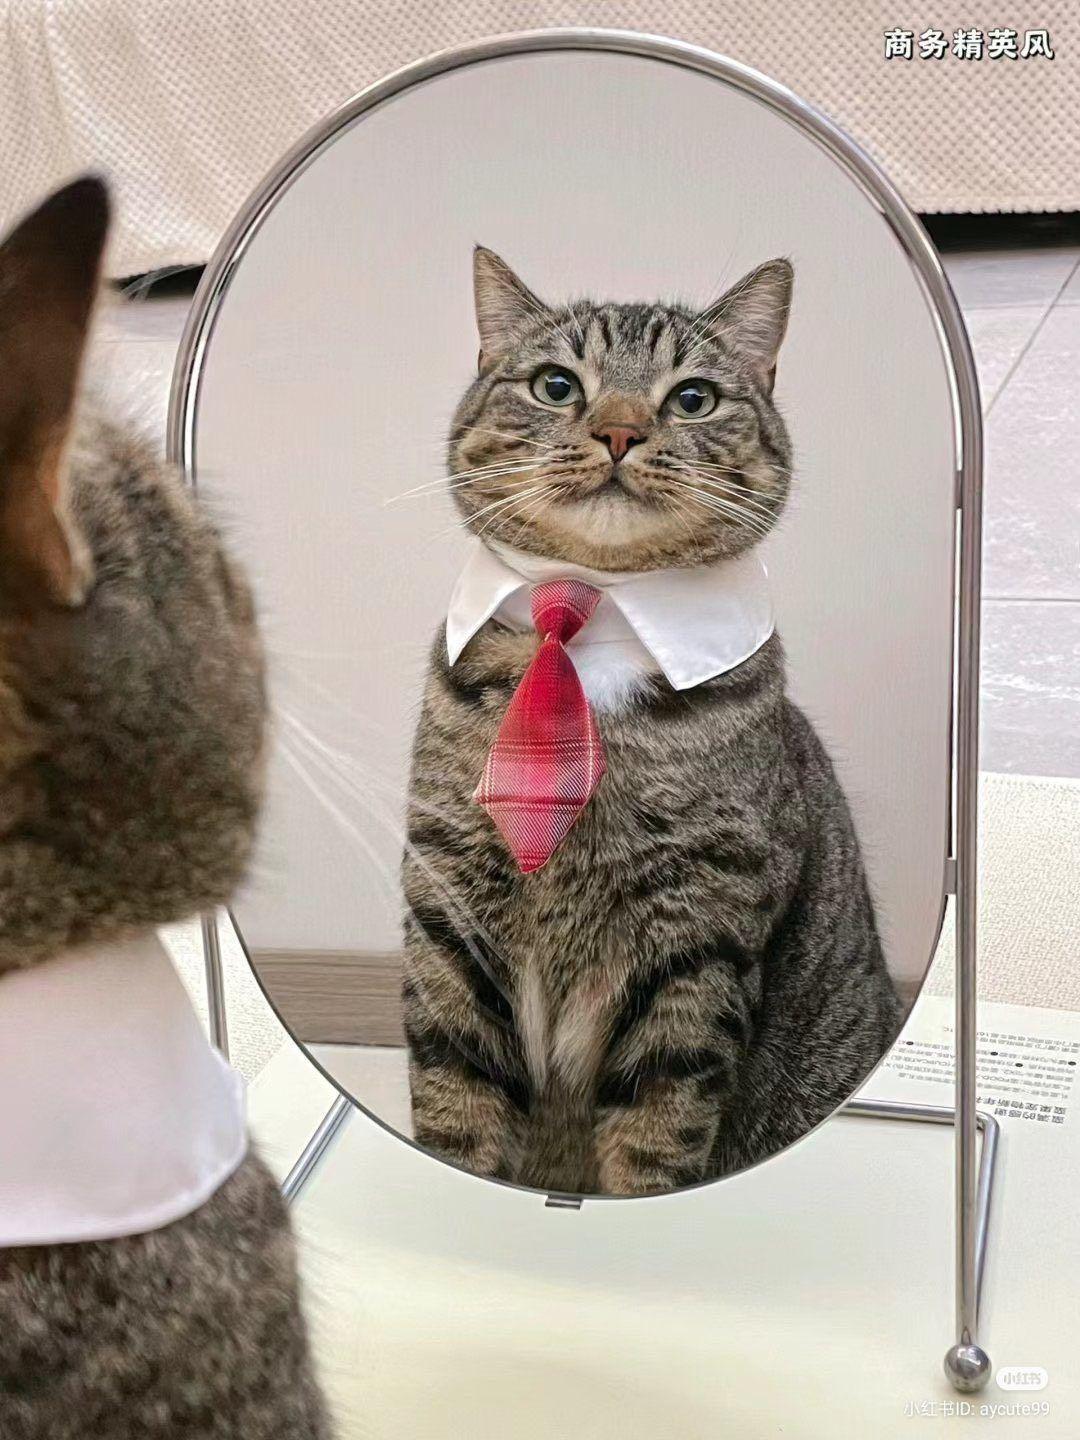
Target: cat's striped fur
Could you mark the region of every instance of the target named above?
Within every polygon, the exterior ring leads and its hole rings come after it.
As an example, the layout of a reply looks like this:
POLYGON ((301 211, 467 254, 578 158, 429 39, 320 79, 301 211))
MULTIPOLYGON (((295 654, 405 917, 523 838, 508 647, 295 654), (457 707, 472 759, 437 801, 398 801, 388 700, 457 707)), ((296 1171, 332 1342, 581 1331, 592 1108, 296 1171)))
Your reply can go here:
MULTIPOLYGON (((850 814, 827 757, 804 716, 785 698, 782 645, 776 636, 736 670, 683 693, 653 675, 598 718, 609 766, 601 786, 547 866, 521 877, 488 815, 470 800, 496 730, 538 641, 488 622, 451 669, 437 635, 415 744, 404 877, 407 903, 405 1002, 415 1131, 418 1141, 470 1170, 550 1190, 636 1194, 670 1189, 732 1171, 781 1149, 821 1120, 856 1087, 893 1038, 898 1019, 850 814)), ((451 474, 468 474, 454 493, 467 525, 531 550, 617 571, 702 562, 745 550, 778 515, 787 493, 791 450, 771 395, 772 372, 786 317, 791 272, 781 262, 761 268, 704 315, 666 306, 585 306, 549 312, 494 258, 481 251, 476 262, 482 372, 462 402, 450 441, 451 474), (522 378, 554 362, 582 378, 578 413, 546 411, 523 394, 522 378), (721 395, 713 417, 684 425, 663 411, 663 397, 689 373, 709 380, 721 395), (640 428, 642 439, 617 471, 594 437, 612 414, 640 428), (523 512, 499 499, 520 484, 544 486, 523 512), (629 492, 611 494, 613 471, 629 492)))

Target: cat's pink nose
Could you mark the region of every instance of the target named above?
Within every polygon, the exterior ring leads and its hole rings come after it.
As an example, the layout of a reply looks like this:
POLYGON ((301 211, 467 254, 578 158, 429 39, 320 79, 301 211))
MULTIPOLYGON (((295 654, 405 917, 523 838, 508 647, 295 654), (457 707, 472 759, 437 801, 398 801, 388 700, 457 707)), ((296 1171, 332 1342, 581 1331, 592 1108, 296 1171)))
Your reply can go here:
POLYGON ((613 459, 617 462, 621 460, 633 445, 640 443, 645 437, 644 431, 639 427, 632 426, 609 425, 592 433, 594 437, 606 445, 613 459))

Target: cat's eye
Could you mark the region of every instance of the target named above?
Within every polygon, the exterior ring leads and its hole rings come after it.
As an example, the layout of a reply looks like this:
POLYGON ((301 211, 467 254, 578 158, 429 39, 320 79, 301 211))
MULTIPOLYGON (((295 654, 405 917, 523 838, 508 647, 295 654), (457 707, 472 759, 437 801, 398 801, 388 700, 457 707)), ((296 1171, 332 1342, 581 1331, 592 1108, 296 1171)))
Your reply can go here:
POLYGON ((669 396, 667 403, 672 413, 679 418, 692 419, 701 419, 715 409, 718 399, 716 387, 709 381, 704 379, 693 379, 679 383, 669 396))
POLYGON ((554 407, 564 407, 571 404, 582 395, 581 384, 573 373, 560 367, 549 366, 541 370, 532 380, 531 389, 534 396, 544 404, 554 407))

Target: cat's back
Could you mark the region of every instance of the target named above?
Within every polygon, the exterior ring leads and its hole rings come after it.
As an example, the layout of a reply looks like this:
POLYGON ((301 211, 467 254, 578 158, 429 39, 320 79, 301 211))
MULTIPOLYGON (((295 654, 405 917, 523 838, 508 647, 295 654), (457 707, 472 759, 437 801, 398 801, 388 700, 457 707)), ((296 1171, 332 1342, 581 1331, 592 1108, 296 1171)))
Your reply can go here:
POLYGON ((271 1174, 257 1156, 251 1154, 207 1203, 183 1219, 156 1231, 109 1242, 0 1249, 0 1432, 6 1440, 172 1440, 182 1436, 244 1436, 246 1440, 315 1440, 329 1433, 312 1377, 304 1338, 295 1321, 295 1256, 285 1203, 271 1174))

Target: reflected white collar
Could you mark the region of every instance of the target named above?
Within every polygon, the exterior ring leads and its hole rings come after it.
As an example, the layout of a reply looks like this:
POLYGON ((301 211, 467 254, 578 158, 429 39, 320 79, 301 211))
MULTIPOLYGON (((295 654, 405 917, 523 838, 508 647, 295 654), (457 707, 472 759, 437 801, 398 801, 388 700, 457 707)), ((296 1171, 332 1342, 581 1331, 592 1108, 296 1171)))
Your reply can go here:
POLYGON ((0 979, 0 1247, 111 1239, 156 1229, 196 1210, 237 1168, 247 1149, 242 1081, 209 1045, 183 986, 157 936, 149 933, 107 946, 87 946, 0 979))
MULTIPOLYGON (((736 667, 757 651, 774 632, 774 620, 765 566, 754 553, 710 565, 637 573, 603 572, 523 553, 496 542, 488 545, 477 542, 454 588, 447 615, 447 653, 452 666, 470 639, 493 617, 515 630, 530 630, 529 590, 535 583, 561 577, 578 578, 601 589, 602 596, 592 619, 568 645, 590 699, 605 698, 613 668, 634 667, 638 676, 660 669, 675 690, 688 689, 736 667), (604 655, 600 647, 620 647, 604 655)), ((624 673, 615 688, 625 690, 630 678, 624 673)))

